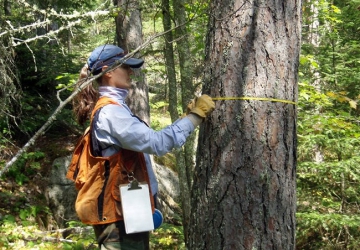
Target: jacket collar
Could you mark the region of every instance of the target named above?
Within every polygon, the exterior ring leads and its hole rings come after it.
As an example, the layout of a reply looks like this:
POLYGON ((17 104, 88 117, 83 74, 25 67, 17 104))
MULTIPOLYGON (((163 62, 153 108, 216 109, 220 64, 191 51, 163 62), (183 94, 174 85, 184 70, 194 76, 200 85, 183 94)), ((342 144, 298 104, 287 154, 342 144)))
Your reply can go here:
POLYGON ((124 104, 125 102, 125 100, 128 94, 128 90, 118 88, 114 87, 106 86, 100 86, 99 89, 100 97, 105 96, 109 97, 115 100, 120 104, 124 104))

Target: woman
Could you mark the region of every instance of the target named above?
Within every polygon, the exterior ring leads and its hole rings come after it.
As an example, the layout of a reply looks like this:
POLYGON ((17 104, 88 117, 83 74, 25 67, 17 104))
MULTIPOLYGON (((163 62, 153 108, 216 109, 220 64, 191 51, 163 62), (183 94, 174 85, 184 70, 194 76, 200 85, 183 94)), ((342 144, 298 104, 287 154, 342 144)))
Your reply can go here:
MULTIPOLYGON (((98 47, 92 52, 87 62, 87 66, 83 68, 80 74, 80 78, 86 78, 90 72, 94 75, 106 71, 97 81, 99 86, 98 93, 90 86, 83 90, 77 97, 74 103, 74 111, 80 124, 84 124, 89 117, 98 99, 111 98, 111 103, 104 106, 95 113, 91 127, 94 151, 96 156, 107 157, 119 156, 119 161, 124 161, 120 164, 110 163, 109 168, 123 168, 118 171, 116 183, 123 183, 129 175, 125 168, 129 161, 135 162, 137 167, 134 171, 137 178, 142 178, 150 183, 151 194, 157 197, 158 185, 148 154, 163 155, 169 152, 174 148, 182 146, 187 138, 194 130, 214 109, 214 103, 208 95, 199 96, 191 106, 187 115, 160 131, 155 131, 150 128, 140 119, 134 115, 126 104, 125 100, 131 85, 132 68, 140 68, 144 63, 143 59, 131 58, 123 61, 119 67, 111 68, 114 63, 124 59, 124 51, 119 47, 107 44, 98 47), (140 167, 143 161, 144 168, 140 167)), ((112 215, 96 222, 92 222, 98 242, 101 249, 149 249, 149 232, 130 234, 125 233, 124 224, 121 219, 110 223, 106 221, 112 215)), ((120 200, 114 202, 116 209, 111 210, 115 218, 121 218, 120 200)), ((82 209, 81 205, 78 205, 78 210, 82 209)), ((119 199, 116 194, 114 200, 119 199)), ((99 202, 95 205, 99 209, 99 202)))

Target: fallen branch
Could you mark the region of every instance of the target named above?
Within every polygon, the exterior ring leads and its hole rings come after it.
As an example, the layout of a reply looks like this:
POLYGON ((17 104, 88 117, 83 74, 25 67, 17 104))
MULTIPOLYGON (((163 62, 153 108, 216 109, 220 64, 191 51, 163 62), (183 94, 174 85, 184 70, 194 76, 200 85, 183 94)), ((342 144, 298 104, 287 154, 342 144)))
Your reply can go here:
POLYGON ((20 157, 24 153, 30 148, 40 136, 44 134, 48 127, 55 121, 57 116, 61 111, 74 97, 91 83, 91 82, 100 77, 107 72, 114 69, 118 67, 129 58, 150 44, 155 41, 155 39, 162 36, 168 32, 170 32, 175 29, 186 24, 188 22, 177 26, 169 30, 162 32, 151 37, 144 43, 120 60, 115 63, 105 71, 95 76, 87 78, 85 82, 80 85, 79 87, 75 89, 71 95, 63 101, 60 100, 60 104, 46 122, 33 136, 17 153, 9 162, 7 162, 3 169, 0 170, 0 178, 20 157))

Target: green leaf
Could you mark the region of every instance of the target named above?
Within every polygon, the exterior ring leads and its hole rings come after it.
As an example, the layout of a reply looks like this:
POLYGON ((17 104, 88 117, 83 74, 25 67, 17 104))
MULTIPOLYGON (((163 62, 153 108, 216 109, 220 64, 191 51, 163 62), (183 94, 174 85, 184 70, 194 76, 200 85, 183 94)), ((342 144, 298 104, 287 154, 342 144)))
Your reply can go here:
POLYGON ((356 102, 352 100, 350 100, 349 103, 351 108, 356 109, 357 107, 357 102, 356 102))
POLYGON ((311 65, 315 68, 317 68, 315 69, 319 68, 319 64, 315 61, 311 61, 311 65))

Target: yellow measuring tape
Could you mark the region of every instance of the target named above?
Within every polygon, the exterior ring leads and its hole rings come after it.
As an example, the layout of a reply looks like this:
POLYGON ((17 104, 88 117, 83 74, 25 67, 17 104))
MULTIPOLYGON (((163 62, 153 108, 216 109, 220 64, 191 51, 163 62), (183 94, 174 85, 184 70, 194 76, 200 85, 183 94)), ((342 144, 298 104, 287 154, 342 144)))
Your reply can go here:
POLYGON ((215 97, 211 99, 215 101, 220 100, 251 100, 266 101, 277 102, 286 103, 290 104, 297 105, 297 102, 292 101, 288 100, 272 98, 254 97, 215 97))

